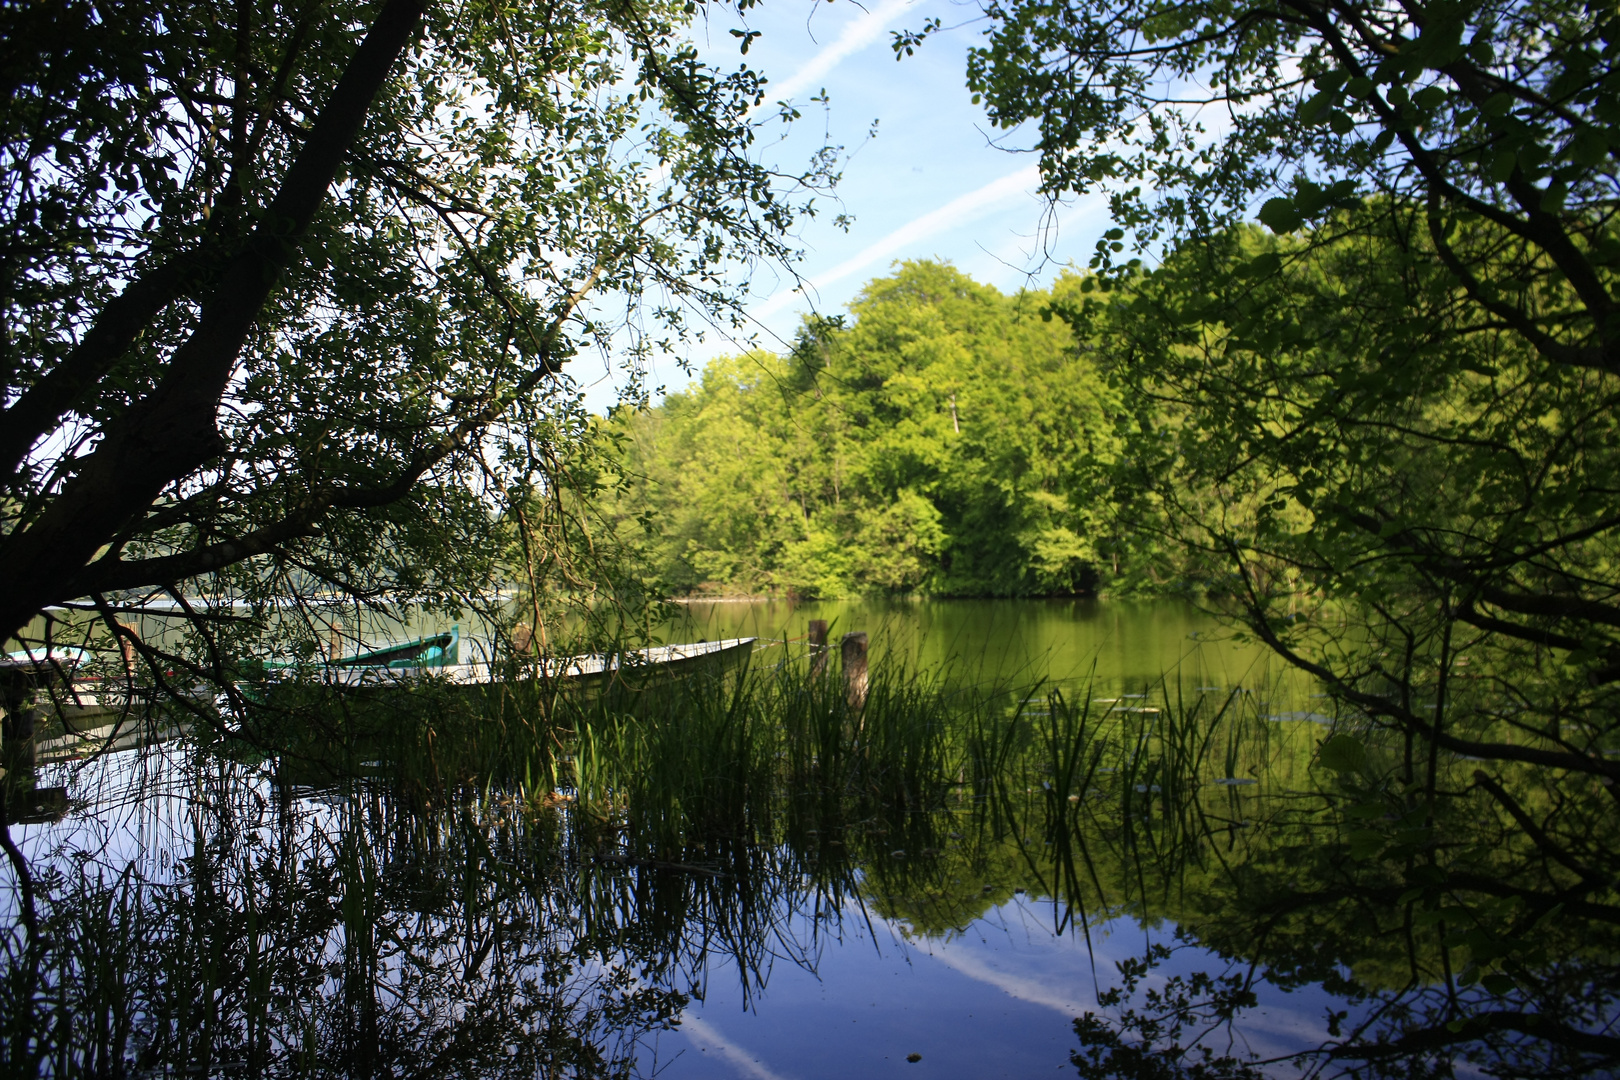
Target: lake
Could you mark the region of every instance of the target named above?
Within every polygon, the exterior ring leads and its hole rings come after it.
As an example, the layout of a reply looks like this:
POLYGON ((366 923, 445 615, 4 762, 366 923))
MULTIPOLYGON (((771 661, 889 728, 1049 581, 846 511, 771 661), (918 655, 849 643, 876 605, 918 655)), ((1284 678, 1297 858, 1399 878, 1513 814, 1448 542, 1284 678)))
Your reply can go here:
MULTIPOLYGON (((1535 847, 1504 840, 1464 807, 1414 810, 1381 767, 1376 734, 1202 613, 1175 603, 933 601, 692 604, 660 633, 668 640, 760 637, 747 672, 608 693, 580 704, 455 696, 427 685, 403 698, 269 701, 262 727, 38 767, 11 797, 5 981, 0 1006, 8 1063, 58 1075, 151 1074, 809 1077, 1607 1075, 1616 1065, 1614 912, 1603 884, 1572 890, 1563 869, 1539 893, 1525 873, 1535 847), (803 640, 810 618, 871 635, 871 696, 852 705, 836 667, 811 675, 803 640), (1324 737, 1355 729, 1368 758, 1326 769, 1315 757, 1324 737), (1457 891, 1463 881, 1507 883, 1487 905, 1457 891)), ((1460 792, 1473 765, 1447 756, 1441 778, 1460 792)))
POLYGON ((1263 685, 1281 673, 1281 667, 1263 648, 1238 642, 1207 614, 1181 603, 1082 599, 1006 601, 996 600, 876 600, 795 602, 783 601, 696 601, 683 605, 687 617, 671 621, 661 630, 672 640, 753 636, 769 642, 803 639, 810 619, 827 620, 832 641, 851 631, 868 632, 874 656, 893 655, 916 667, 949 672, 953 678, 974 681, 1008 680, 1076 685, 1097 678, 1109 685, 1143 687, 1167 676, 1195 681, 1195 685, 1263 685))

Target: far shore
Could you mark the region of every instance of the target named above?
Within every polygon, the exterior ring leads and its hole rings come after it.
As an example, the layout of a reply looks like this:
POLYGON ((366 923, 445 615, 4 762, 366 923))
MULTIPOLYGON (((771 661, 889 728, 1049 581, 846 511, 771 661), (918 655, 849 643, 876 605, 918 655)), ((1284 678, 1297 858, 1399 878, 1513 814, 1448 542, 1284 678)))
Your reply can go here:
POLYGON ((725 595, 723 596, 693 596, 665 598, 665 602, 681 604, 704 603, 739 603, 765 601, 813 602, 819 601, 807 601, 785 596, 775 595, 725 595))

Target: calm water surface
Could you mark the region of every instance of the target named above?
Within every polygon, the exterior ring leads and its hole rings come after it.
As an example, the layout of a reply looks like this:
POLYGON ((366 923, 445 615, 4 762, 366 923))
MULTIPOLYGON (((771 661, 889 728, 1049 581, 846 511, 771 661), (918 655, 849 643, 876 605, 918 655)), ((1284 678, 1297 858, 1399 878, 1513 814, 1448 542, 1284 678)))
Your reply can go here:
MULTIPOLYGON (((1581 942, 1538 944, 1541 968, 1506 997, 1454 977, 1463 937, 1438 952, 1412 917, 1414 865, 1368 859, 1334 808, 1343 783, 1311 765, 1331 721, 1310 688, 1191 608, 1176 604, 935 601, 689 604, 665 640, 760 637, 756 673, 799 657, 809 619, 871 635, 873 666, 944 671, 954 684, 1001 688, 958 731, 934 732, 946 775, 899 795, 875 764, 832 797, 788 790, 705 799, 741 789, 723 766, 662 791, 627 783, 592 796, 566 778, 592 754, 675 752, 625 749, 651 720, 603 718, 591 744, 559 759, 556 790, 512 771, 441 791, 337 726, 323 751, 218 754, 181 744, 40 767, 37 788, 65 788, 69 809, 8 826, 35 889, 41 953, 30 954, 14 864, 8 871, 5 993, 0 998, 9 1054, 37 1045, 40 1071, 64 1075, 181 1069, 201 1074, 747 1077, 1027 1077, 1063 1075, 1170 1077, 1208 1052, 1217 1076, 1608 1075, 1617 970, 1605 922, 1537 923, 1581 942), (1494 1010, 1556 1017, 1565 1036, 1471 1035, 1467 1015, 1494 1010), (1415 1056, 1342 1056, 1347 1042, 1385 1047, 1407 1039, 1415 1056), (1175 708, 1191 709, 1188 736, 1166 726, 1175 708), (320 767, 342 759, 353 779, 334 781, 320 767), (40 996, 32 1012, 18 1004, 27 984, 40 996), (1104 1017, 1083 1039, 1076 1017, 1104 1017)), ((451 729, 436 720, 428 756, 441 764, 451 729)))
POLYGON ((1191 685, 1263 686, 1283 675, 1281 666, 1261 647, 1238 640, 1236 633, 1190 605, 1167 601, 1031 600, 877 600, 813 602, 763 601, 692 602, 684 605, 686 617, 667 624, 662 632, 669 640, 755 636, 768 643, 802 641, 810 620, 826 620, 834 643, 847 632, 867 631, 874 658, 894 656, 921 668, 949 672, 954 678, 983 681, 1048 681, 1064 686, 1088 685, 1094 677, 1109 685, 1129 684, 1140 687, 1167 678, 1191 685))

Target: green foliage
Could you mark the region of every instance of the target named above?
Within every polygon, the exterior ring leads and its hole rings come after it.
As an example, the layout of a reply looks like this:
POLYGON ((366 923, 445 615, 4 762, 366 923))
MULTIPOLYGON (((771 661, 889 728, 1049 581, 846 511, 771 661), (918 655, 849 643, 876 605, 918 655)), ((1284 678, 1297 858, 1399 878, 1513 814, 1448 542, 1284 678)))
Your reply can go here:
POLYGON ((986 43, 971 58, 967 78, 1001 126, 1036 121, 1046 189, 1054 195, 1108 185, 1117 226, 1100 241, 1094 266, 1111 266, 1124 291, 1064 311, 1098 341, 1104 364, 1135 406, 1126 457, 1161 523, 1254 634, 1374 716, 1460 751, 1508 709, 1519 731, 1552 734, 1544 762, 1620 783, 1620 769, 1596 753, 1617 732, 1612 687, 1620 678, 1620 510, 1611 481, 1620 360, 1613 162, 1620 24, 1608 8, 1545 2, 1239 4, 1012 0, 987 3, 986 43), (1128 229, 1141 250, 1168 240, 1161 271, 1141 276, 1116 263, 1128 229), (1228 123, 1210 131, 1194 113, 1214 103, 1231 107, 1228 123), (1256 208, 1270 235, 1240 224, 1256 208))
MULTIPOLYGON (((1517 756, 1490 733, 1500 724, 1546 750, 1542 763, 1614 779, 1615 768, 1600 755, 1618 734, 1612 705, 1620 658, 1612 600, 1620 567, 1613 476, 1619 387, 1608 374, 1558 362, 1506 327, 1479 322, 1425 235, 1400 230, 1377 204, 1296 240, 1242 228, 1183 247, 1159 270, 1100 301, 1091 297, 1064 312, 1096 340, 1101 363, 1136 406, 1124 456, 1168 539, 1188 553, 1198 578, 1253 634, 1372 717, 1464 753, 1517 756)), ((1492 226, 1476 225, 1468 242, 1485 243, 1492 226)))
POLYGON ((1354 736, 1340 733, 1331 737, 1324 742, 1319 752, 1319 761, 1326 767, 1340 773, 1353 772, 1360 772, 1368 768, 1369 761, 1366 749, 1354 736))
MULTIPOLYGON (((245 601, 255 615, 308 596, 449 607, 503 584, 493 522, 565 487, 589 496, 598 480, 580 453, 589 425, 564 365, 583 351, 611 352, 632 362, 661 347, 681 350, 689 312, 722 318, 735 307, 721 281, 737 262, 791 258, 786 232, 832 178, 828 154, 796 178, 757 157, 749 114, 764 99, 760 73, 703 64, 685 34, 698 6, 681 3, 444 6, 416 0, 309 5, 135 2, 108 8, 86 3, 8 5, 0 13, 7 76, 0 90, 0 221, 15 240, 0 251, 1 555, 6 636, 51 604, 99 595, 113 608, 141 603, 129 594, 169 588, 245 601)), ((596 557, 581 530, 557 528, 537 562, 596 557)), ((572 570, 580 592, 600 566, 572 570)))
POLYGON ((1130 231, 1137 251, 1207 236, 1251 216, 1258 202, 1260 219, 1280 234, 1331 221, 1335 212, 1374 198, 1409 231, 1429 237, 1433 254, 1465 298, 1555 361, 1618 373, 1613 285, 1620 252, 1607 227, 1615 194, 1613 127, 1620 110, 1620 23, 1611 9, 1559 0, 1471 0, 1416 3, 1206 0, 1170 5, 1151 0, 985 0, 984 43, 970 54, 966 78, 998 127, 1034 126, 1045 190, 1053 195, 1108 189, 1116 227, 1098 241, 1094 266, 1116 265, 1130 231), (1567 286, 1579 297, 1574 303, 1549 302, 1548 293, 1567 286), (1458 235, 1473 222, 1491 225, 1489 234, 1458 235))
POLYGON ((1134 559, 1109 494, 1108 475, 1116 453, 1116 399, 1062 320, 1051 319, 1051 304, 1079 294, 1083 279, 1067 274, 1048 292, 1005 297, 946 266, 907 262, 892 276, 871 282, 851 307, 852 320, 809 321, 789 357, 759 353, 712 362, 698 386, 645 413, 620 415, 627 472, 644 478, 625 506, 648 509, 661 530, 651 557, 678 591, 781 592, 823 597, 869 592, 1007 596, 1070 594, 1108 585, 1131 588, 1152 571, 1151 559, 1134 559))

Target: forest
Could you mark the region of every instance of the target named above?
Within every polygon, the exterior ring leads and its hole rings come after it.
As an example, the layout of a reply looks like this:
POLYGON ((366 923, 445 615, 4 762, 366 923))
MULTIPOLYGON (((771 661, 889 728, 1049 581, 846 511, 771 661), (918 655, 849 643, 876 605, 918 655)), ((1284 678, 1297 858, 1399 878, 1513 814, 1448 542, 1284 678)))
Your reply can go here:
MULTIPOLYGON (((754 324, 759 282, 797 283, 812 228, 860 229, 836 199, 859 155, 813 123, 830 98, 755 67, 757 1, 69 0, 0 4, 0 944, 0 1067, 20 1075, 667 1076, 660 1036, 760 1076, 747 1052, 698 1044, 760 1002, 780 945, 814 981, 878 938, 951 948, 999 918, 1086 965, 1035 1004, 1060 1017, 1056 1066, 1099 1078, 1613 1076, 1620 1068, 1620 848, 1620 222, 1620 17, 1608 5, 1536 0, 981 0, 954 76, 993 146, 1028 156, 1026 195, 1050 216, 1089 199, 1107 219, 1000 291, 918 250, 770 350, 754 324), (993 649, 1017 638, 988 614, 1042 612, 1076 641, 1109 611, 1177 660, 1062 677, 1032 665, 915 668, 870 625, 838 625, 836 603, 875 596, 951 611, 993 649), (690 386, 654 399, 651 365, 711 355, 690 386), (585 359, 623 376, 618 408, 588 406, 585 359), (773 625, 740 629, 703 600, 752 597, 773 625), (703 1012, 713 964, 737 975, 741 1008, 703 1012), (1265 1012, 1299 990, 1312 1010, 1277 1043, 1265 1012)), ((958 13, 920 6, 864 26, 902 68, 931 61, 958 13)), ((927 1067, 1008 1035, 933 1015, 927 1067)), ((813 1031, 800 1045, 880 1066, 873 1047, 813 1031)))
POLYGON ((619 451, 629 486, 621 496, 627 509, 646 508, 659 525, 647 554, 662 579, 677 593, 770 593, 830 598, 864 592, 976 596, 1063 595, 1156 582, 1150 561, 1131 558, 1134 532, 1117 514, 1106 479, 1118 456, 1120 397, 1064 321, 1053 317, 1053 299, 1080 295, 1077 275, 1062 275, 1051 292, 1004 296, 945 265, 919 261, 867 285, 848 317, 809 320, 788 356, 759 352, 712 361, 689 391, 673 394, 651 410, 621 409, 602 433, 619 451))

